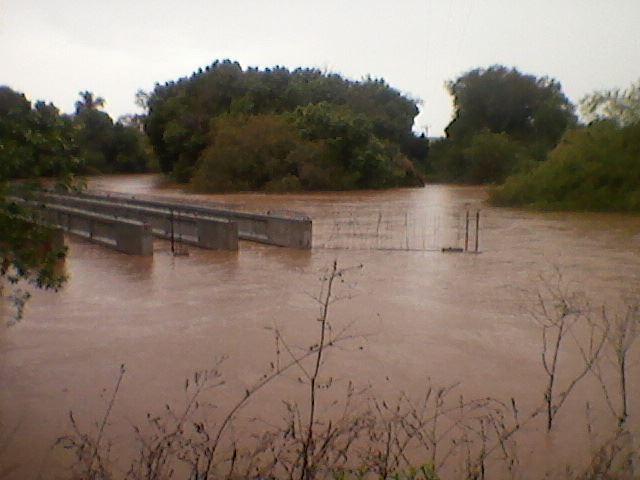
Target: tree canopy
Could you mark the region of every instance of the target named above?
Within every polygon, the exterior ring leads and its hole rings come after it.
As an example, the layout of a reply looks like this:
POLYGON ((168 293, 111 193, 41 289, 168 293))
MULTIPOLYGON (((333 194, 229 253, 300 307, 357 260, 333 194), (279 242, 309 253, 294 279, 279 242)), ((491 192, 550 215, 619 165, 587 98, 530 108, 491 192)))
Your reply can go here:
POLYGON ((464 74, 454 81, 448 82, 447 87, 454 100, 454 118, 446 129, 447 136, 455 141, 468 138, 481 131, 487 130, 493 133, 505 133, 515 140, 534 142, 543 142, 554 146, 567 128, 575 123, 574 107, 562 92, 560 83, 553 79, 520 73, 517 69, 496 65, 486 69, 478 68, 464 74))
POLYGON ((76 114, 64 115, 52 104, 39 101, 32 105, 23 94, 4 86, 0 86, 0 164, 1 174, 5 179, 16 178, 34 178, 44 176, 57 176, 64 173, 93 173, 142 172, 147 170, 150 160, 150 148, 144 135, 136 125, 113 121, 107 113, 100 111, 105 101, 88 91, 80 92, 80 99, 76 104, 76 114))
MULTIPOLYGON (((278 184, 284 187, 296 185, 302 188, 372 188, 420 183, 412 162, 421 162, 426 158, 428 143, 425 137, 416 137, 412 131, 413 121, 418 112, 416 102, 390 87, 382 80, 368 78, 359 82, 347 80, 336 74, 327 74, 315 69, 297 69, 293 71, 280 67, 262 70, 251 68, 243 70, 237 62, 226 60, 199 70, 190 76, 155 87, 154 91, 140 100, 149 107, 145 128, 163 171, 172 174, 176 180, 186 182, 192 179, 199 188, 218 189, 224 184, 213 180, 207 182, 205 177, 219 173, 214 166, 220 164, 220 148, 215 147, 218 139, 226 145, 233 137, 237 147, 246 150, 256 149, 255 140, 246 137, 262 122, 271 126, 286 123, 288 128, 293 129, 298 142, 314 144, 304 160, 298 158, 298 167, 270 173, 271 177, 265 179, 261 160, 256 157, 255 162, 244 159, 246 175, 232 178, 242 167, 226 168, 225 189, 264 188, 278 184), (321 156, 325 165, 324 171, 345 177, 329 176, 321 181, 311 181, 300 172, 312 170, 310 163, 320 169, 318 160, 321 156), (245 177, 254 173, 257 180, 247 183, 245 177), (232 136, 231 128, 242 130, 232 136), (404 174, 389 173, 400 168, 404 174), (281 174, 290 179, 283 183, 281 174), (253 121, 253 116, 267 116, 253 121), (247 141, 246 147, 238 144, 247 141)), ((267 151, 273 139, 262 136, 267 151)), ((272 134, 279 136, 281 129, 271 129, 272 134)))
POLYGON ((429 163, 430 173, 440 180, 479 183, 500 182, 509 174, 534 160, 541 161, 558 142, 566 130, 576 124, 574 107, 562 92, 560 83, 553 79, 520 73, 517 69, 497 65, 487 68, 478 68, 465 73, 455 80, 447 83, 447 87, 454 100, 454 117, 445 130, 447 138, 434 147, 434 153, 429 163), (485 153, 481 153, 480 145, 487 145, 492 142, 493 147, 484 149, 485 153))
POLYGON ((54 248, 52 241, 52 231, 33 221, 31 212, 8 198, 9 180, 17 178, 31 178, 41 176, 55 176, 65 181, 70 180, 73 173, 78 171, 80 163, 76 155, 77 151, 71 119, 60 115, 58 110, 51 104, 37 102, 33 107, 24 95, 0 85, 0 296, 7 283, 17 286, 10 294, 17 308, 18 318, 29 292, 18 287, 19 283, 24 282, 43 288, 58 288, 65 276, 56 268, 57 260, 65 255, 64 248, 54 248))

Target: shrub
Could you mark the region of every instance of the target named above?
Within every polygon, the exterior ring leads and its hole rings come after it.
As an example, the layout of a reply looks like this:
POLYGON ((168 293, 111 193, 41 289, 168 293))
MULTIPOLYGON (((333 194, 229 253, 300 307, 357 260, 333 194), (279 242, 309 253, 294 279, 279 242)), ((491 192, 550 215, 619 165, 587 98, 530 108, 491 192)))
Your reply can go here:
POLYGON ((550 154, 548 159, 529 172, 519 174, 509 178, 503 186, 493 191, 491 198, 496 205, 524 205, 547 209, 640 211, 640 124, 623 127, 618 127, 612 122, 598 122, 584 128, 573 130, 567 133, 561 142, 550 154))

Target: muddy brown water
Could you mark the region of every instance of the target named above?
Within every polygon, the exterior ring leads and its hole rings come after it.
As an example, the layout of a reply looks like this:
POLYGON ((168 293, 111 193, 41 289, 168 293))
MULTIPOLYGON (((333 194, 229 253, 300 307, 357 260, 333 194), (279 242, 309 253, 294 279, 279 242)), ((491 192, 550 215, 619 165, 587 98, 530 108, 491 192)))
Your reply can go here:
MULTIPOLYGON (((318 307, 311 298, 318 290, 321 272, 337 259, 340 266, 364 266, 349 274, 339 293, 345 298, 332 306, 331 317, 336 326, 351 323, 350 331, 358 337, 348 345, 330 353, 326 371, 340 382, 370 385, 376 395, 391 397, 401 392, 418 396, 428 378, 441 385, 460 382, 459 391, 467 396, 515 397, 525 411, 541 403, 544 377, 540 361, 540 331, 525 313, 534 291, 541 286, 540 276, 559 269, 572 289, 584 292, 593 304, 616 305, 640 292, 640 217, 627 214, 545 213, 493 208, 483 203, 487 195, 483 188, 433 185, 420 189, 348 193, 194 195, 161 185, 156 175, 94 177, 88 184, 92 189, 224 204, 248 211, 294 210, 306 213, 314 220, 314 250, 302 251, 241 242, 239 252, 219 252, 188 248, 189 256, 172 257, 167 242, 156 241, 153 258, 133 258, 69 236, 68 282, 60 292, 36 292, 28 304, 23 321, 12 327, 0 326, 0 463, 11 472, 7 478, 51 478, 69 456, 52 446, 58 436, 69 431, 69 410, 89 429, 100 417, 121 363, 127 370, 107 431, 113 442, 126 444, 131 437, 131 425, 143 423, 145 412, 181 402, 184 379, 196 370, 211 367, 219 356, 229 356, 221 368, 229 387, 216 395, 216 402, 224 408, 261 374, 274 356, 273 333, 264 327, 278 326, 295 346, 313 343, 318 307), (473 213, 481 209, 480 254, 445 254, 439 248, 464 244, 464 215, 468 208, 472 215, 470 244, 473 249, 473 213)), ((599 398, 599 386, 587 378, 562 410, 553 436, 537 435, 540 425, 520 445, 523 465, 537 465, 538 472, 567 463, 580 464, 586 460, 584 400, 599 398), (539 465, 553 451, 555 460, 539 465)), ((301 395, 293 377, 256 397, 259 413, 273 419, 280 417, 281 400, 301 395)), ((632 419, 636 426, 640 410, 640 375, 635 364, 631 388, 632 419)), ((566 351, 567 370, 579 366, 577 354, 566 351)), ((594 400, 596 415, 605 420, 606 411, 594 400)), ((2 316, 11 314, 4 304, 2 316)))

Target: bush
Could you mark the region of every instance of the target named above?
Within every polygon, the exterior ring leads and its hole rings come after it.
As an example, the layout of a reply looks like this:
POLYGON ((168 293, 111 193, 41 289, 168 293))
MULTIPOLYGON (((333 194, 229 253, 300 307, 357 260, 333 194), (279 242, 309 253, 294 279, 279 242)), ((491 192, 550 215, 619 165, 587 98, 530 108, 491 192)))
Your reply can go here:
POLYGON ((640 128, 640 124, 620 128, 612 122, 599 122, 586 127, 568 132, 562 141, 550 154, 548 159, 529 172, 519 174, 509 178, 503 186, 493 191, 491 198, 496 205, 519 206, 530 206, 535 208, 601 211, 640 211, 640 128))
POLYGON ((378 188, 421 184, 412 163, 401 154, 398 148, 380 141, 372 132, 372 125, 364 116, 355 114, 346 108, 322 103, 299 108, 293 114, 273 115, 224 115, 214 121, 211 128, 210 146, 200 156, 192 181, 193 189, 201 191, 263 190, 278 191, 378 188))
POLYGON ((296 184, 291 177, 297 178, 297 165, 288 157, 303 141, 291 126, 283 117, 274 115, 261 115, 252 117, 224 116, 214 122, 212 146, 204 151, 196 168, 192 184, 197 191, 262 190, 270 183, 270 188, 296 184), (290 180, 282 183, 284 177, 290 180))

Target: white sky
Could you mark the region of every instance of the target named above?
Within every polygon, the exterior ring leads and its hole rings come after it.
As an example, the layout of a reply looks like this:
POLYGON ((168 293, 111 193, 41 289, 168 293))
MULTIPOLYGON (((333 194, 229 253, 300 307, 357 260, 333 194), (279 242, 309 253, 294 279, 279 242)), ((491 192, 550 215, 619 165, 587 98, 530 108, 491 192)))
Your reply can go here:
POLYGON ((64 111, 71 112, 79 90, 89 90, 107 99, 106 110, 115 117, 136 111, 133 97, 138 88, 151 89, 155 83, 177 78, 224 57, 237 60, 244 66, 317 66, 358 79, 368 74, 386 79, 392 86, 423 101, 421 114, 416 119, 416 128, 428 127, 429 135, 440 136, 451 117, 451 102, 443 83, 474 67, 499 63, 538 75, 548 75, 560 80, 568 96, 575 102, 591 90, 626 86, 640 78, 640 0, 269 0, 0 0, 0 82, 26 94, 31 99, 51 101, 64 111))

